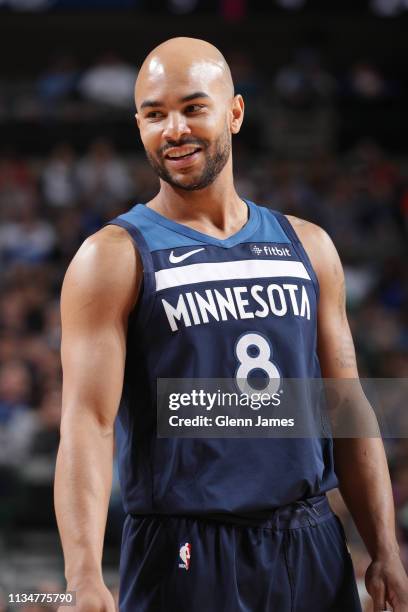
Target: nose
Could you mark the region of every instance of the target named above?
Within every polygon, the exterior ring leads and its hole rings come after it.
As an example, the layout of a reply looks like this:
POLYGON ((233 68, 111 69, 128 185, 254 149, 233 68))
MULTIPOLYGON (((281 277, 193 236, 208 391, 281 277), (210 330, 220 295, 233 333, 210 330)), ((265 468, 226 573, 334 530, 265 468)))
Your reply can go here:
POLYGON ((178 112, 170 112, 167 117, 166 124, 163 133, 164 138, 168 140, 172 140, 177 141, 183 136, 191 133, 191 131, 186 120, 186 117, 182 114, 178 112))

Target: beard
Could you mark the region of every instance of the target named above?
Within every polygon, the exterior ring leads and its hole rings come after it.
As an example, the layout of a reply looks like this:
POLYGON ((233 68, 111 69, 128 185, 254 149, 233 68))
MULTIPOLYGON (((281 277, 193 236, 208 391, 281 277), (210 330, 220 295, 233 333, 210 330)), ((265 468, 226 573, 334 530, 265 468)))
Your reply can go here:
MULTIPOLYGON (((179 146, 189 144, 196 145, 200 147, 205 159, 204 167, 199 175, 190 176, 186 173, 184 180, 177 180, 167 168, 163 159, 163 155, 164 151, 160 150, 155 158, 146 150, 146 155, 149 162, 153 169, 161 179, 174 187, 187 191, 191 191, 203 189, 213 183, 225 166, 229 158, 231 149, 231 142, 229 130, 226 126, 224 131, 213 144, 214 153, 211 149, 209 141, 202 139, 186 139, 179 142, 172 142, 171 146, 179 146)), ((165 147, 166 151, 169 147, 170 143, 165 147)))

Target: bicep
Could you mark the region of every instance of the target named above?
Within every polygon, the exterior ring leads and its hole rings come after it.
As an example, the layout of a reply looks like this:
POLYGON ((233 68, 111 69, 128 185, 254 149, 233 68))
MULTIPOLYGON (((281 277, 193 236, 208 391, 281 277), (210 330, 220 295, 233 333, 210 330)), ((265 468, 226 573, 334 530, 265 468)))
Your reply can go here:
POLYGON ((68 269, 64 282, 61 297, 62 342, 61 355, 63 371, 63 402, 62 425, 83 416, 93 418, 102 426, 111 431, 118 408, 122 389, 126 352, 127 319, 133 304, 137 286, 135 273, 129 275, 129 269, 135 268, 135 255, 129 248, 120 250, 120 258, 115 251, 115 245, 110 245, 110 250, 106 255, 106 249, 91 245, 80 250, 68 269))

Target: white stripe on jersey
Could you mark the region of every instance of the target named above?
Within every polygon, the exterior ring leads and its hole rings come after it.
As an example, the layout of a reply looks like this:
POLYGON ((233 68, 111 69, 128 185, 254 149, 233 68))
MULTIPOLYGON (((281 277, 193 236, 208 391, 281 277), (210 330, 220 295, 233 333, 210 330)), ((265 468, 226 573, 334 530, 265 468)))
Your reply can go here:
POLYGON ((275 260, 234 260, 236 261, 203 263, 193 264, 160 270, 155 272, 156 284, 156 291, 176 287, 204 282, 223 281, 227 280, 240 279, 272 278, 283 277, 293 277, 311 280, 310 277, 303 263, 299 262, 275 260))

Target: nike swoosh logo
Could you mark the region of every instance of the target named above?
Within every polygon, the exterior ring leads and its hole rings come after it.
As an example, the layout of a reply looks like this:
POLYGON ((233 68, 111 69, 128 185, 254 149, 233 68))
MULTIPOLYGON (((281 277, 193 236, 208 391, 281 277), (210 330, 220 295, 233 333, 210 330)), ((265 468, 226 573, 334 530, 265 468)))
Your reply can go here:
POLYGON ((169 257, 170 264, 171 263, 176 264, 181 262, 183 261, 194 254, 206 249, 202 248, 199 248, 192 251, 190 251, 179 256, 176 256, 172 250, 169 257))

